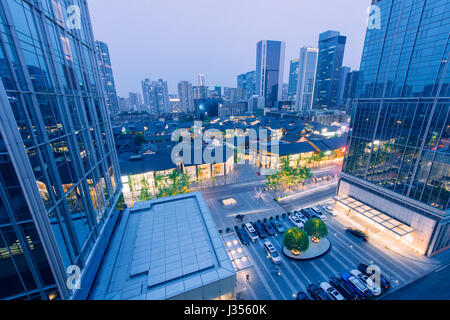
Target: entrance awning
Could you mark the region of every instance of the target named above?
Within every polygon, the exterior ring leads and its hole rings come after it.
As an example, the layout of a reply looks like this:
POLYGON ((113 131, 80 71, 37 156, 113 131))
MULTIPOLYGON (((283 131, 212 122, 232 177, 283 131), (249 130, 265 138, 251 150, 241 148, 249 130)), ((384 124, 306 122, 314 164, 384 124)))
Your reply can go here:
POLYGON ((340 205, 357 213, 372 221, 386 229, 392 232, 399 237, 403 237, 413 232, 414 229, 403 223, 393 218, 387 214, 373 208, 368 205, 349 196, 341 195, 334 198, 340 205))

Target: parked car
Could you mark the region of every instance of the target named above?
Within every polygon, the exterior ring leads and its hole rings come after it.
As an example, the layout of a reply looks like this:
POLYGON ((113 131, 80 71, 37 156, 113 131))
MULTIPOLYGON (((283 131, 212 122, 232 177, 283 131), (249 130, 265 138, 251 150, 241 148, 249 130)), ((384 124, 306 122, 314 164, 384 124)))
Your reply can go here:
POLYGON ((269 221, 266 221, 262 222, 262 225, 268 235, 271 236, 275 235, 276 232, 275 229, 274 229, 269 221))
POLYGON ((368 235, 365 233, 359 230, 350 228, 347 228, 346 231, 348 233, 366 242, 368 241, 368 235))
POLYGON ((342 280, 352 287, 352 288, 358 295, 361 299, 367 299, 371 294, 370 290, 367 287, 360 279, 348 273, 343 273, 341 276, 342 280))
POLYGON ((313 207, 312 209, 315 213, 317 217, 323 221, 327 221, 327 217, 323 214, 321 209, 317 207, 313 207))
POLYGON ((336 300, 345 300, 345 299, 341 293, 335 288, 330 285, 330 284, 326 282, 322 282, 320 285, 320 286, 328 295, 331 299, 336 300))
POLYGON ((272 223, 272 225, 278 233, 282 234, 286 231, 282 224, 277 220, 273 220, 272 223))
POLYGON ((331 299, 323 289, 315 284, 310 284, 307 289, 310 296, 315 300, 331 300, 331 299))
POLYGON ((258 222, 254 222, 253 224, 256 231, 259 237, 263 239, 267 238, 268 235, 267 234, 262 225, 258 222))
POLYGON ((295 226, 299 228, 303 228, 304 227, 304 223, 300 221, 300 220, 296 214, 291 214, 289 217, 289 219, 295 226))
POLYGON ((335 288, 343 295, 345 299, 350 300, 355 300, 359 299, 359 297, 357 293, 353 290, 351 286, 350 286, 340 278, 332 276, 329 280, 330 284, 335 288))
POLYGON ((381 294, 381 287, 379 286, 371 279, 366 275, 355 269, 350 272, 353 276, 354 276, 360 279, 366 286, 371 292, 373 295, 378 296, 381 294))
POLYGON ((305 215, 300 212, 299 212, 296 214, 298 218, 299 218, 301 222, 305 224, 308 220, 308 219, 305 215))
POLYGON ((298 292, 296 295, 296 300, 302 300, 304 301, 311 300, 307 294, 303 292, 298 292))
POLYGON ((338 215, 337 210, 332 206, 328 204, 324 205, 322 205, 323 208, 325 212, 326 212, 332 216, 334 217, 338 215))
POLYGON ((311 209, 307 208, 304 208, 306 209, 302 209, 301 212, 304 216, 309 219, 316 218, 316 216, 315 211, 314 213, 311 209))
MULTIPOLYGON (((380 274, 380 282, 381 288, 385 290, 389 290, 392 286, 389 280, 386 279, 383 275, 384 274, 380 274)), ((371 276, 368 271, 367 271, 369 267, 365 264, 359 264, 357 268, 358 268, 359 271, 367 275, 367 276, 371 276)))
POLYGON ((251 241, 249 236, 247 232, 246 232, 244 228, 241 227, 237 229, 237 232, 236 232, 243 245, 248 246, 250 242, 251 241))
POLYGON ((273 245, 270 241, 266 241, 265 243, 264 241, 264 247, 269 257, 274 264, 279 264, 281 263, 281 259, 280 255, 273 245))
POLYGON ((258 239, 259 238, 256 231, 254 227, 251 223, 246 223, 244 226, 245 230, 247 231, 252 242, 256 242, 258 239))

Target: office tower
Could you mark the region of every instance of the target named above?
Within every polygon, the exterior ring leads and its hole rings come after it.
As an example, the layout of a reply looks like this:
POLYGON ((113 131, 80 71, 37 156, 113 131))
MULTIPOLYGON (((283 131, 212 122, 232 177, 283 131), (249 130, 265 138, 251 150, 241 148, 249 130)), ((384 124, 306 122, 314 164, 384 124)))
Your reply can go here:
POLYGON ((193 93, 193 99, 207 99, 208 97, 208 87, 204 86, 194 86, 192 87, 193 93))
POLYGON ((247 98, 249 98, 256 94, 256 71, 251 71, 246 73, 246 86, 247 98))
POLYGON ((299 59, 294 59, 290 61, 289 81, 288 94, 288 99, 286 100, 292 101, 296 101, 297 86, 298 80, 299 59))
POLYGON ((321 108, 334 108, 337 104, 339 89, 339 83, 346 41, 346 36, 341 36, 339 32, 330 30, 320 34, 319 39, 319 48, 314 96, 314 107, 321 108))
POLYGON ((271 107, 275 106, 275 102, 282 100, 282 90, 285 53, 285 42, 278 41, 263 40, 257 43, 256 72, 256 94, 260 96, 264 96, 266 100, 266 106, 271 107))
POLYGON ((107 110, 112 114, 119 114, 119 109, 118 100, 116 91, 114 78, 109 50, 108 46, 105 42, 97 41, 95 43, 96 47, 97 61, 99 68, 101 81, 102 81, 105 94, 105 101, 107 110))
POLYGON ((205 79, 205 75, 203 74, 199 74, 198 79, 198 85, 201 87, 205 87, 206 85, 205 79))
POLYGON ((181 112, 185 113, 189 113, 194 112, 194 102, 192 85, 190 82, 186 81, 182 81, 178 83, 178 97, 180 100, 180 105, 181 112))
POLYGON ((448 38, 450 31, 450 12, 448 2, 419 0, 415 1, 382 0, 376 1, 381 13, 381 27, 367 29, 359 76, 347 153, 340 181, 338 201, 352 203, 354 199, 361 202, 353 204, 369 217, 376 215, 378 219, 366 219, 381 230, 380 235, 394 242, 401 242, 423 254, 431 255, 450 247, 449 207, 450 191, 450 120, 449 116, 450 72, 448 65, 450 58, 450 49, 448 38), (371 208, 375 211, 366 211, 371 208))
POLYGON ((352 70, 354 71, 349 72, 347 76, 344 90, 343 101, 343 107, 346 112, 351 115, 353 108, 352 109, 353 103, 353 101, 355 97, 357 84, 359 73, 360 72, 356 70, 352 70))
POLYGON ((0 40, 0 245, 2 252, 0 274, 0 299, 85 299, 94 279, 118 215, 115 207, 121 192, 121 180, 109 116, 106 109, 104 93, 96 61, 95 47, 86 1, 78 1, 83 18, 80 22, 82 29, 70 29, 71 24, 64 23, 65 2, 53 1, 54 7, 43 1, 21 2, 8 0, 0 3, 0 22, 2 29, 0 40))
POLYGON ((168 91, 168 87, 167 82, 162 79, 158 79, 157 81, 152 81, 148 78, 141 82, 144 100, 145 107, 149 109, 152 114, 159 115, 165 114, 170 112, 170 105, 168 91))
POLYGON ((223 90, 223 100, 226 102, 232 103, 233 104, 238 102, 238 89, 236 88, 224 87, 223 90))
POLYGON ((119 112, 121 113, 124 112, 129 112, 130 110, 128 104, 127 99, 123 97, 118 97, 119 112))
POLYGON ((296 99, 296 104, 295 109, 298 111, 308 111, 312 109, 315 89, 316 79, 316 75, 318 55, 318 49, 310 47, 303 47, 300 49, 299 66, 296 99))
POLYGON ((238 101, 246 101, 247 99, 247 86, 246 84, 247 80, 247 76, 245 73, 237 76, 237 95, 238 101))
POLYGON ((140 94, 139 93, 129 92, 128 103, 130 110, 131 111, 137 112, 138 111, 142 111, 142 99, 140 94))
POLYGON ((251 114, 257 113, 259 111, 263 110, 265 106, 265 98, 263 97, 254 95, 248 100, 247 107, 248 113, 251 114))
POLYGON ((341 71, 339 83, 338 97, 336 105, 339 107, 341 107, 343 103, 343 99, 344 95, 345 87, 348 75, 351 71, 351 69, 352 68, 343 66, 341 69, 341 71))
POLYGON ((213 92, 214 96, 215 97, 219 99, 222 99, 222 87, 217 85, 214 88, 213 92))

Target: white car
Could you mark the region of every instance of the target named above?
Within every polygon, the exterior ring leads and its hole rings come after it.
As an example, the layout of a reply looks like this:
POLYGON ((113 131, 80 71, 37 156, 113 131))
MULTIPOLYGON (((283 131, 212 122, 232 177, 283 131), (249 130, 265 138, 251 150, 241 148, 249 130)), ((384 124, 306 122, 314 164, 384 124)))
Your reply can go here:
POLYGON ((301 213, 300 212, 296 212, 298 213, 295 213, 301 222, 305 224, 308 220, 308 218, 301 213))
POLYGON ((322 282, 320 285, 320 286, 327 294, 331 299, 336 300, 345 300, 345 299, 339 291, 338 291, 328 283, 326 282, 322 282))
POLYGON ((270 241, 266 241, 265 243, 264 241, 264 247, 269 257, 274 264, 279 264, 281 263, 281 259, 280 255, 270 241))
POLYGON ((291 214, 289 217, 289 219, 295 226, 299 228, 303 228, 304 227, 304 223, 300 221, 300 220, 296 214, 291 214))
POLYGON ((258 239, 259 238, 256 232, 256 231, 251 223, 248 223, 244 226, 249 235, 252 242, 256 242, 258 239))
POLYGON ((381 288, 375 284, 373 280, 372 280, 366 275, 357 270, 352 270, 350 273, 354 276, 361 280, 367 287, 371 292, 373 295, 378 296, 381 294, 381 288))
POLYGON ((318 207, 313 207, 312 209, 321 220, 326 221, 327 221, 327 217, 322 213, 322 209, 321 211, 318 207))
POLYGON ((331 216, 336 217, 337 215, 337 210, 330 205, 328 204, 322 206, 324 210, 325 211, 331 215, 331 216))

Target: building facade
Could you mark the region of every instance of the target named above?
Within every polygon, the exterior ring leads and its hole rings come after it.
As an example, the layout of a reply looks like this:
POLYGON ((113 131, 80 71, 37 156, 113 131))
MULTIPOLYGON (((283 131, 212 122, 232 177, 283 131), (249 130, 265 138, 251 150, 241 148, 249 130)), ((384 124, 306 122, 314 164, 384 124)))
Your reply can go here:
POLYGON ((85 299, 93 281, 119 212, 114 211, 121 189, 119 167, 101 81, 97 65, 95 47, 86 1, 78 1, 82 21, 74 27, 65 21, 66 1, 34 1, 30 3, 24 1, 6 0, 0 2, 0 70, 1 74, 0 95, 0 244, 1 257, 0 280, 0 299, 85 299))
POLYGON ((181 81, 178 85, 178 97, 180 101, 180 106, 181 112, 186 113, 190 113, 194 111, 194 101, 192 84, 190 82, 186 81, 181 81))
POLYGON ((318 49, 310 47, 302 47, 300 50, 300 54, 298 70, 298 76, 296 92, 296 111, 308 111, 312 109, 315 88, 316 78, 316 74, 318 55, 318 49))
POLYGON ((246 87, 247 99, 251 97, 256 94, 256 71, 251 71, 246 73, 246 87))
POLYGON ((348 144, 349 148, 339 186, 339 196, 353 198, 407 226, 403 228, 374 224, 421 254, 431 255, 450 247, 449 209, 450 189, 450 120, 449 116, 450 76, 448 65, 450 54, 450 3, 446 1, 414 1, 382 0, 373 2, 381 9, 381 28, 367 29, 348 144))
POLYGON ((285 54, 285 42, 278 41, 263 40, 257 43, 256 72, 256 95, 265 97, 266 101, 266 106, 273 107, 276 101, 282 101, 282 94, 285 54))
POLYGON ((288 87, 288 100, 291 101, 296 101, 296 97, 298 80, 299 60, 300 59, 294 59, 290 61, 290 63, 289 82, 288 87))
POLYGON ((314 95, 314 106, 320 108, 332 108, 336 106, 338 98, 341 69, 343 60, 346 42, 346 37, 341 35, 338 31, 330 31, 330 30, 320 34, 319 39, 319 50, 316 75, 316 81, 314 95))
POLYGON ((142 88, 145 106, 149 109, 152 114, 159 115, 166 114, 170 112, 170 105, 167 82, 162 79, 158 79, 157 81, 152 81, 147 78, 142 83, 142 88))
POLYGON ((97 61, 99 67, 100 75, 105 93, 105 101, 107 109, 111 114, 116 115, 119 113, 119 108, 117 95, 115 86, 114 75, 113 73, 111 59, 108 46, 106 43, 100 41, 96 41, 95 44, 96 45, 97 61))

